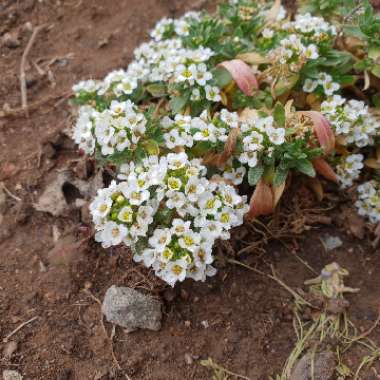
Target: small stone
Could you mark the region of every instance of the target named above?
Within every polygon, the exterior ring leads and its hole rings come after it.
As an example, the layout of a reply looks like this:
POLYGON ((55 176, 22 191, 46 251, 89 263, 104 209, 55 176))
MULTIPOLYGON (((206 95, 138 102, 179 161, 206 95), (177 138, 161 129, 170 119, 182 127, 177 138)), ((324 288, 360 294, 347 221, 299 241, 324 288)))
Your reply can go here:
POLYGON ((323 236, 322 236, 321 240, 327 252, 331 251, 342 246, 343 244, 342 240, 337 236, 325 235, 323 236))
POLYGON ((206 330, 209 326, 209 324, 207 320, 205 320, 201 322, 201 324, 206 330))
POLYGON ((5 346, 3 350, 3 355, 5 359, 10 359, 15 352, 16 352, 18 347, 18 343, 15 341, 9 341, 5 346))
POLYGON ((39 263, 39 270, 42 274, 43 273, 47 271, 47 269, 44 263, 40 260, 39 263))
POLYGON ((192 356, 188 353, 187 352, 184 356, 186 364, 188 365, 192 365, 193 364, 193 360, 192 356))
POLYGON ((3 45, 11 49, 14 49, 20 46, 20 43, 16 36, 15 36, 10 33, 5 33, 2 39, 2 41, 3 45))
POLYGON ((107 290, 102 307, 102 311, 108 321, 125 328, 129 333, 139 328, 152 330, 156 331, 160 330, 161 326, 162 313, 161 310, 161 303, 157 300, 149 296, 143 294, 131 288, 125 287, 120 287, 112 286, 107 290))
POLYGON ((19 372, 12 370, 4 370, 2 376, 3 376, 3 380, 22 380, 23 378, 19 373, 19 372))
POLYGON ((327 351, 323 352, 313 354, 309 353, 305 354, 297 363, 291 375, 290 380, 309 380, 313 378, 315 380, 330 380, 334 374, 335 370, 336 362, 334 353, 327 351), (311 367, 311 360, 313 360, 314 375, 312 378, 311 367))
POLYGON ((184 324, 186 328, 190 328, 191 326, 191 322, 187 320, 184 322, 184 324))
POLYGON ((33 32, 33 26, 31 22, 26 22, 26 23, 22 25, 21 30, 24 33, 29 34, 33 32))

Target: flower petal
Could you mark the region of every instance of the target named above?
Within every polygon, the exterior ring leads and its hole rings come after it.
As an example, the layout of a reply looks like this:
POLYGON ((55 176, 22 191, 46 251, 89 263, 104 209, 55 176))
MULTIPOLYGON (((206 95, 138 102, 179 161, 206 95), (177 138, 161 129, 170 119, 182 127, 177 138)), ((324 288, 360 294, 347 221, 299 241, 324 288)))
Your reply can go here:
POLYGON ((253 90, 258 88, 258 84, 257 80, 250 67, 243 61, 239 59, 233 59, 235 60, 225 61, 218 65, 225 68, 229 72, 236 83, 240 89, 245 95, 249 96, 253 96, 253 90))

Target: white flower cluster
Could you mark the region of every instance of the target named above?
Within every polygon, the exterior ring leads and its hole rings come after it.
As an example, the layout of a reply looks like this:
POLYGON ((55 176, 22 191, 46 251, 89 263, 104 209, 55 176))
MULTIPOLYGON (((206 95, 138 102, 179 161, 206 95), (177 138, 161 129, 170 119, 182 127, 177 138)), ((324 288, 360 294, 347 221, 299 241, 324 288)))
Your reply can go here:
POLYGON ((292 63, 293 61, 306 60, 311 60, 319 58, 318 47, 314 44, 304 45, 301 40, 300 36, 295 34, 291 34, 286 38, 282 39, 280 42, 280 47, 276 48, 270 52, 269 51, 269 56, 274 59, 279 59, 280 64, 292 63))
POLYGON ((186 36, 189 34, 190 26, 190 22, 193 20, 200 20, 200 12, 188 12, 183 16, 179 19, 165 18, 159 21, 156 25, 154 29, 150 32, 150 36, 156 41, 160 41, 164 39, 166 33, 170 34, 174 33, 178 36, 186 36))
POLYGON ((134 254, 135 261, 143 261, 147 267, 152 267, 158 276, 173 286, 178 281, 183 281, 187 276, 196 280, 204 280, 207 275, 211 275, 216 271, 210 265, 213 261, 212 248, 216 239, 228 239, 230 229, 243 223, 243 217, 248 209, 246 198, 238 195, 235 188, 225 183, 212 182, 205 177, 206 169, 197 159, 189 160, 185 152, 176 154, 172 152, 165 157, 152 156, 143 160, 141 165, 126 164, 121 167, 120 183, 113 182, 108 188, 99 190, 97 196, 90 206, 96 230, 96 238, 105 248, 123 243, 133 248, 140 241, 146 241, 146 248, 134 254))
POLYGON ((242 164, 246 164, 250 167, 255 167, 258 162, 258 155, 266 153, 266 154, 271 155, 275 146, 282 145, 285 141, 285 130, 286 129, 274 126, 274 120, 272 116, 265 117, 251 116, 246 122, 241 125, 241 129, 243 145, 243 151, 238 159, 242 164))
POLYGON ((145 133, 147 121, 143 113, 139 112, 137 107, 129 100, 121 103, 115 100, 111 102, 110 108, 105 110, 102 112, 93 112, 94 128, 94 134, 98 145, 100 146, 101 152, 104 156, 113 154, 117 151, 121 152, 126 149, 131 148, 137 144, 139 140, 145 133))
POLYGON ((79 108, 78 116, 73 132, 73 138, 75 142, 79 147, 79 149, 83 150, 85 154, 92 155, 95 149, 95 139, 93 135, 93 115, 96 111, 91 107, 86 105, 79 108))
POLYGON ((336 36, 337 32, 335 26, 325 21, 323 18, 319 17, 313 16, 309 13, 295 15, 296 16, 294 21, 287 22, 281 27, 285 30, 294 30, 298 33, 304 34, 313 39, 319 40, 324 38, 328 35, 336 36))
POLYGON ((364 102, 352 99, 353 100, 347 100, 338 95, 335 95, 330 98, 321 104, 321 111, 328 119, 335 130, 336 134, 344 136, 347 144, 353 144, 360 148, 374 144, 374 137, 380 134, 380 120, 373 116, 364 102))
POLYGON ((336 92, 340 90, 340 86, 339 83, 334 82, 332 76, 324 72, 320 72, 316 80, 309 79, 309 78, 305 80, 303 87, 303 91, 310 93, 314 92, 317 88, 319 85, 323 90, 324 94, 327 96, 331 96, 336 92))
POLYGON ((357 189, 359 198, 354 205, 357 207, 359 215, 363 216, 368 217, 371 223, 380 223, 380 184, 374 180, 360 184, 357 189))
POLYGON ((337 176, 342 188, 347 188, 353 185, 354 180, 358 179, 360 175, 361 170, 364 166, 363 162, 364 156, 361 154, 352 154, 345 157, 342 157, 341 162, 337 165, 336 169, 337 173, 337 176))
POLYGON ((129 100, 122 102, 113 100, 110 105, 109 109, 99 112, 89 106, 83 106, 79 108, 79 115, 74 129, 73 136, 75 141, 86 154, 93 154, 95 149, 96 144, 100 147, 102 155, 111 155, 118 151, 120 152, 128 148, 133 148, 138 142, 141 137, 145 133, 147 121, 143 113, 139 112, 137 107, 129 100))
POLYGON ((179 114, 175 116, 174 120, 166 116, 161 120, 161 124, 165 131, 164 136, 166 147, 169 149, 174 149, 177 147, 187 147, 191 148, 196 142, 204 141, 213 144, 220 142, 225 143, 231 128, 237 128, 239 125, 239 116, 234 112, 230 112, 226 109, 222 109, 219 114, 215 114, 211 121, 207 110, 203 111, 199 117, 184 116, 179 114))
POLYGON ((181 75, 181 80, 186 80, 193 81, 197 80, 204 83, 211 78, 205 66, 200 64, 208 61, 214 53, 208 48, 200 47, 194 50, 183 48, 182 43, 180 39, 170 39, 158 42, 154 41, 143 44, 135 50, 136 61, 132 63, 128 69, 137 72, 141 71, 147 74, 143 76, 139 76, 139 79, 144 82, 167 81, 172 78, 174 74, 181 75))

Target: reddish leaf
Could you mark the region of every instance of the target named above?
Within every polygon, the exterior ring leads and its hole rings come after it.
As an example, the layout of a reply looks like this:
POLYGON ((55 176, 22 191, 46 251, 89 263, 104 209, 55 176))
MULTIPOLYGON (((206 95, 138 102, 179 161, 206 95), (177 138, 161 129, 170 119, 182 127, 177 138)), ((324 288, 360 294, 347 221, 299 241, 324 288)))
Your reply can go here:
POLYGON ((247 214, 248 220, 251 220, 261 215, 269 215, 273 212, 275 207, 274 202, 274 195, 272 191, 271 185, 267 184, 262 178, 256 186, 255 190, 251 198, 250 203, 250 208, 247 214))
POLYGON ((225 61, 220 64, 220 66, 224 67, 231 75, 234 80, 240 89, 245 95, 249 96, 253 96, 253 90, 258 88, 258 84, 257 80, 250 67, 243 61, 239 59, 233 59, 235 60, 225 61))
POLYGON ((318 139, 320 146, 324 149, 325 154, 329 154, 333 150, 335 146, 335 136, 329 122, 320 112, 314 111, 301 111, 301 114, 306 116, 310 118, 313 122, 314 132, 318 139))
POLYGON ((338 179, 336 174, 332 168, 327 162, 326 160, 320 157, 319 158, 315 158, 312 162, 314 167, 317 172, 318 173, 327 179, 336 183, 338 182, 338 179))

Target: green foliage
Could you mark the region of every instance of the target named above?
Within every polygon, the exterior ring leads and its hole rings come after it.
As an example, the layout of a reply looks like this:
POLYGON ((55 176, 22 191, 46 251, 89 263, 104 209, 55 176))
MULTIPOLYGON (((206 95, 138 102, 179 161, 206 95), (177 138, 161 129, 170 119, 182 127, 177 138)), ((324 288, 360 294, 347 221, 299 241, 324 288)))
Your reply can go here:
POLYGON ((264 167, 260 165, 258 165, 258 166, 250 168, 249 167, 248 176, 248 183, 252 186, 256 185, 264 174, 264 167))

